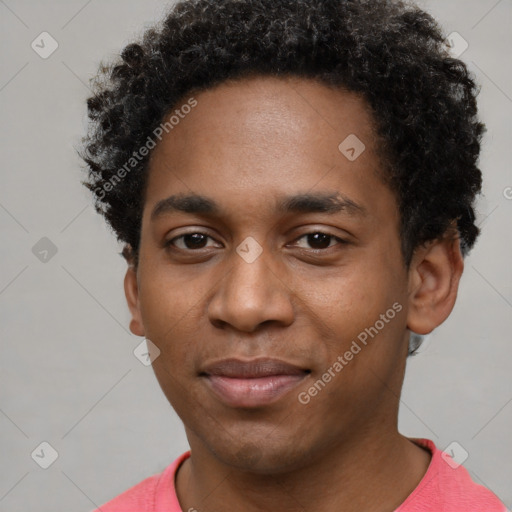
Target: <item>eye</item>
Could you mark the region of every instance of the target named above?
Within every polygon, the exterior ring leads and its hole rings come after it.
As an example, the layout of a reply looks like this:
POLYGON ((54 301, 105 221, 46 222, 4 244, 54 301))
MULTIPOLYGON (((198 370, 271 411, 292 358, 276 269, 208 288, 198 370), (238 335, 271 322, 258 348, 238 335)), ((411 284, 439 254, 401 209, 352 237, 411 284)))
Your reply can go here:
MULTIPOLYGON (((306 233, 295 240, 294 245, 304 249, 310 249, 320 251, 328 249, 338 244, 347 244, 348 242, 332 234, 319 231, 306 233), (309 246, 302 246, 297 242, 304 240, 309 246)), ((213 247, 216 245, 207 245, 208 239, 213 240, 213 238, 207 234, 202 232, 191 232, 182 234, 167 241, 164 244, 166 248, 175 248, 179 250, 190 252, 200 250, 209 247, 213 247)))
MULTIPOLYGON (((306 243, 310 245, 312 249, 317 250, 325 250, 337 244, 331 244, 331 242, 337 242, 340 244, 346 244, 346 241, 336 236, 325 232, 315 231, 316 232, 307 233, 296 239, 295 243, 296 242, 302 239, 306 239, 306 243)), ((309 248, 304 246, 300 248, 308 249, 309 248)))
POLYGON ((188 251, 193 250, 202 249, 209 246, 204 245, 208 239, 214 240, 210 236, 205 233, 199 232, 191 232, 189 233, 185 233, 172 239, 165 242, 165 247, 175 247, 181 250, 188 251))

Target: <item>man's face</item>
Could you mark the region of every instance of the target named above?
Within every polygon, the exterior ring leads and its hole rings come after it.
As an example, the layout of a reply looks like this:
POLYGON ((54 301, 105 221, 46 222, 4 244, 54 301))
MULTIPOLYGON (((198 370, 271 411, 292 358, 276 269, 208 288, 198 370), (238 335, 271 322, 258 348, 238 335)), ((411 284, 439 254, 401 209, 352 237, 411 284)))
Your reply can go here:
POLYGON ((407 273, 400 250, 399 218, 394 195, 378 176, 381 171, 370 111, 358 96, 303 79, 254 78, 219 86, 194 96, 198 104, 159 142, 151 157, 143 217, 137 278, 140 319, 144 335, 162 351, 152 365, 163 391, 185 424, 192 450, 207 452, 226 464, 262 472, 286 471, 348 442, 396 429, 397 408, 407 349, 407 273), (168 197, 198 195, 217 205, 216 211, 197 201, 173 202, 168 197), (326 197, 336 198, 342 205, 330 211, 320 204, 326 197), (317 197, 306 202, 304 195, 317 197))

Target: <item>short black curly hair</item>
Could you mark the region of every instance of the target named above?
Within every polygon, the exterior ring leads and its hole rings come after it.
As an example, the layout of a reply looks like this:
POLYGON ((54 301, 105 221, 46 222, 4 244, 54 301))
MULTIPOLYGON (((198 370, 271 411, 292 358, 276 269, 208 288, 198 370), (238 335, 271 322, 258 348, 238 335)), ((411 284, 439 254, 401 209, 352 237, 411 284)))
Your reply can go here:
POLYGON ((387 180, 396 195, 400 214, 402 250, 407 266, 416 247, 446 234, 455 221, 464 255, 472 247, 480 231, 475 224, 474 201, 481 188, 481 173, 477 165, 484 126, 478 119, 476 99, 478 89, 464 62, 451 57, 440 27, 432 17, 413 4, 390 0, 183 0, 171 7, 163 21, 146 30, 140 40, 126 45, 116 61, 101 66, 93 82, 93 94, 88 100, 89 129, 79 153, 87 165, 88 181, 83 183, 94 193, 96 210, 103 214, 117 236, 130 249, 122 254, 137 261, 149 155, 142 156, 138 153, 171 110, 188 94, 210 88, 227 80, 243 78, 251 75, 305 77, 361 94, 372 109, 387 180))

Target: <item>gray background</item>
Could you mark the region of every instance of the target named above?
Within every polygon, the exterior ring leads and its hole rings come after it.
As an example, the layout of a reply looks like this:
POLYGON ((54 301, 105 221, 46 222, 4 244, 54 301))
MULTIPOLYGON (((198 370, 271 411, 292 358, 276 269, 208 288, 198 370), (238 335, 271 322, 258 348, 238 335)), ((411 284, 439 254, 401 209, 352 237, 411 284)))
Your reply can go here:
MULTIPOLYGON (((2 169, 0 176, 0 228, 2 233, 0 278, 1 344, 0 395, 1 466, 0 473, 0 511, 89 511, 148 476, 160 471, 187 448, 182 425, 164 398, 151 369, 134 358, 133 351, 142 340, 128 332, 129 319, 122 286, 125 266, 116 241, 93 209, 87 192, 81 184, 80 162, 74 150, 86 127, 85 106, 89 80, 101 59, 110 57, 165 11, 164 1, 5 0, 0 2, 1 73, 0 86, 2 169), (30 46, 42 31, 48 31, 60 46, 48 59, 42 59, 30 46), (39 467, 30 455, 45 440, 58 451, 58 459, 46 470, 39 467), (43 236, 51 240, 58 252, 45 257, 32 249, 43 236)), ((446 32, 458 31, 470 45, 463 56, 483 88, 480 97, 481 116, 488 127, 481 162, 485 177, 484 193, 478 204, 478 221, 484 232, 467 261, 457 304, 450 318, 429 337, 419 356, 409 360, 400 416, 401 431, 408 436, 431 438, 442 450, 455 440, 470 454, 464 464, 474 478, 494 491, 510 508, 512 504, 512 388, 510 376, 512 311, 511 238, 512 178, 510 163, 512 99, 510 59, 512 0, 427 0, 421 4, 441 21, 446 32)))

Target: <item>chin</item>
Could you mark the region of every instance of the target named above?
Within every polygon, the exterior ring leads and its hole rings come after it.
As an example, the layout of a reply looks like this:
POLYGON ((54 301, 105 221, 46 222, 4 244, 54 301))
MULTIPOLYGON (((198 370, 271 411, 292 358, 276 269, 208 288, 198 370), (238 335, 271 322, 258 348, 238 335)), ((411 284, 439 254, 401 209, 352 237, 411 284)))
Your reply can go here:
POLYGON ((232 442, 227 446, 211 448, 212 453, 219 461, 240 471, 245 471, 263 476, 289 472, 300 468, 304 466, 306 461, 310 461, 312 457, 303 452, 298 450, 296 444, 291 440, 287 446, 281 445, 273 445, 268 443, 268 439, 263 439, 261 444, 256 444, 252 441, 235 446, 232 442))

